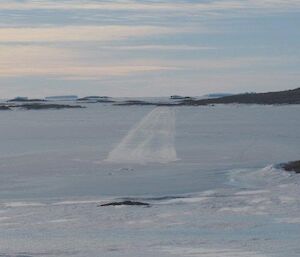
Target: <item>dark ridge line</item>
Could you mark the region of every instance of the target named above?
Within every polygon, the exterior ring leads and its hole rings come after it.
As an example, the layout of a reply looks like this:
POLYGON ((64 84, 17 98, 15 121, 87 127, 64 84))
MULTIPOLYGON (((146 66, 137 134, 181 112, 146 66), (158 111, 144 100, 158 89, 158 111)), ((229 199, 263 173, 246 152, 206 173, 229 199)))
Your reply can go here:
POLYGON ((206 106, 218 104, 248 104, 271 105, 281 105, 300 104, 300 88, 295 89, 282 91, 261 93, 248 93, 226 96, 218 98, 194 99, 192 98, 188 99, 184 99, 175 103, 163 102, 158 103, 136 100, 130 100, 114 104, 114 105, 125 106, 147 106, 145 105, 154 106, 206 106))
POLYGON ((185 100, 180 103, 180 105, 198 105, 221 104, 253 104, 270 105, 293 104, 300 104, 300 88, 298 88, 291 90, 279 91, 275 92, 257 93, 247 93, 228 96, 217 98, 210 99, 190 100, 185 100))

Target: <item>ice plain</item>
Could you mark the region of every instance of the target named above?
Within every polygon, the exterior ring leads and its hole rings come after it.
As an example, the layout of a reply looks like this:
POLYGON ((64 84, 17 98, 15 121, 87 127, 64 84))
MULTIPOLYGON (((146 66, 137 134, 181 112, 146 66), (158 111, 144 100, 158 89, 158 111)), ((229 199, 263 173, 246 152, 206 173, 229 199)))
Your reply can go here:
POLYGON ((299 159, 300 152, 299 119, 300 106, 270 106, 242 105, 190 107, 113 106, 109 104, 90 104, 86 109, 0 112, 0 161, 0 256, 6 257, 25 256, 156 256, 168 257, 175 256, 226 256, 230 257, 271 256, 300 256, 300 227, 300 175, 284 172, 276 168, 277 163, 299 159), (132 199, 151 203, 151 208, 135 207, 97 207, 101 203, 123 199, 132 199))

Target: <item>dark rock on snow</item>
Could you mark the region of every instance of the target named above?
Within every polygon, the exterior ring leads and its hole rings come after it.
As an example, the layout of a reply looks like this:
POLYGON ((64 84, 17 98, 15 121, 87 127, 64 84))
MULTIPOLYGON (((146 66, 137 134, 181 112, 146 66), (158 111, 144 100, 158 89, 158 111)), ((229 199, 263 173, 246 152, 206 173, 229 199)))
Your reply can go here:
POLYGON ((99 205, 98 207, 115 206, 120 206, 124 205, 129 206, 145 206, 150 207, 150 204, 142 202, 127 200, 126 201, 116 202, 112 202, 104 204, 99 205))
POLYGON ((134 100, 125 101, 120 103, 116 103, 115 105, 121 105, 125 106, 138 105, 170 106, 211 106, 215 104, 250 104, 271 105, 275 105, 300 104, 300 88, 282 91, 273 92, 259 93, 247 93, 234 95, 230 95, 217 98, 195 99, 188 97, 180 97, 176 98, 181 100, 174 103, 166 102, 159 102, 161 103, 153 102, 148 102, 144 101, 134 100))
POLYGON ((9 106, 8 106, 2 105, 4 106, 0 106, 0 110, 11 110, 9 106))
POLYGON ((47 100, 41 99, 31 99, 20 97, 16 97, 16 98, 8 100, 7 102, 44 102, 47 100))
POLYGON ((297 172, 295 173, 300 173, 300 161, 292 161, 294 162, 290 162, 282 164, 281 166, 284 170, 288 171, 297 172))
POLYGON ((28 110, 38 110, 55 109, 66 109, 81 108, 85 108, 82 106, 78 105, 74 105, 56 104, 45 104, 33 103, 31 104, 24 104, 17 106, 19 107, 28 110))
POLYGON ((300 104, 300 88, 295 89, 275 92, 259 93, 247 93, 235 95, 220 97, 220 98, 193 100, 185 100, 180 103, 180 105, 186 105, 197 106, 201 105, 220 104, 256 104, 269 105, 292 104, 300 104))

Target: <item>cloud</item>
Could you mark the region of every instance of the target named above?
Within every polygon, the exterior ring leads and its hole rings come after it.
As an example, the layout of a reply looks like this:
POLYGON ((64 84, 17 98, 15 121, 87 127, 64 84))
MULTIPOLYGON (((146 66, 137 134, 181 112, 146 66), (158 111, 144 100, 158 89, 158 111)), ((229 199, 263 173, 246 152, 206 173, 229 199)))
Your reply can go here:
POLYGON ((34 67, 34 69, 31 67, 9 67, 1 69, 0 73, 0 77, 12 77, 35 76, 53 76, 53 78, 67 80, 98 80, 106 77, 131 75, 137 73, 152 72, 169 70, 173 70, 177 69, 173 67, 157 66, 152 66, 130 65, 124 66, 107 66, 103 67, 99 66, 70 66, 66 67, 61 65, 53 66, 34 67))
MULTIPOLYGON (((273 82, 278 84, 273 75, 268 82, 265 75, 260 78, 259 74, 274 74, 278 73, 288 81, 284 85, 295 81, 295 76, 282 76, 287 72, 299 68, 299 62, 288 58, 293 57, 299 61, 298 51, 297 16, 291 13, 300 10, 300 0, 161 0, 33 0, 0 0, 0 78, 3 90, 8 80, 13 85, 21 84, 29 88, 34 84, 44 90, 42 85, 60 85, 60 89, 75 90, 79 84, 84 90, 87 84, 99 85, 98 80, 105 81, 101 86, 117 83, 128 92, 132 89, 135 93, 146 94, 156 85, 157 94, 161 93, 160 87, 168 88, 169 92, 177 84, 182 94, 194 85, 194 90, 201 84, 205 87, 220 85, 224 88, 228 85, 246 84, 254 87, 255 78, 267 81, 269 86, 273 82), (141 85, 149 85, 148 89, 135 90, 141 85), (264 50, 261 46, 267 46, 264 50)), ((261 81, 255 81, 261 85, 261 81)))
POLYGON ((30 10, 37 9, 72 10, 78 9, 82 10, 86 9, 91 10, 105 10, 118 11, 122 10, 129 11, 180 11, 178 12, 187 11, 197 12, 202 11, 221 11, 249 9, 260 9, 260 8, 276 10, 288 9, 299 8, 300 4, 298 0, 224 0, 212 0, 203 2, 197 1, 192 2, 176 1, 101 1, 81 1, 77 0, 69 1, 52 1, 48 0, 38 1, 34 0, 22 1, 9 1, 5 0, 0 2, 0 10, 30 10))
POLYGON ((104 63, 100 61, 98 64, 85 62, 78 60, 78 56, 71 50, 45 46, 16 46, 12 47, 6 46, 0 46, 0 77, 11 77, 34 76, 51 76, 63 79, 98 79, 111 76, 124 76, 137 73, 163 71, 177 69, 173 66, 161 65, 158 61, 148 62, 136 62, 128 60, 121 62, 114 62, 104 63))
POLYGON ((113 50, 120 50, 133 51, 137 50, 148 51, 146 50, 153 51, 187 51, 204 50, 202 51, 211 50, 215 50, 218 48, 214 47, 207 46, 189 45, 166 45, 152 44, 148 44, 146 45, 129 45, 109 46, 101 46, 101 48, 113 50))
POLYGON ((121 26, 111 25, 109 26, 72 26, 50 27, 37 27, 29 28, 25 27, 9 28, 0 28, 0 42, 4 43, 13 42, 59 42, 82 41, 80 42, 89 41, 113 41, 135 37, 140 37, 144 36, 165 34, 172 33, 176 33, 181 30, 176 30, 172 28, 149 26, 121 26))
POLYGON ((265 68, 277 62, 282 63, 282 59, 256 57, 222 58, 217 58, 187 59, 189 58, 179 59, 147 58, 143 57, 139 58, 125 58, 121 60, 112 57, 103 61, 99 56, 92 60, 90 56, 86 56, 85 50, 77 52, 73 49, 52 47, 48 46, 34 46, 30 45, 24 46, 20 45, 18 46, 0 46, 0 77, 50 76, 57 79, 90 80, 99 80, 108 77, 134 75, 140 73, 158 73, 171 71, 184 72, 194 72, 198 73, 210 71, 217 72, 224 72, 263 67, 265 68))

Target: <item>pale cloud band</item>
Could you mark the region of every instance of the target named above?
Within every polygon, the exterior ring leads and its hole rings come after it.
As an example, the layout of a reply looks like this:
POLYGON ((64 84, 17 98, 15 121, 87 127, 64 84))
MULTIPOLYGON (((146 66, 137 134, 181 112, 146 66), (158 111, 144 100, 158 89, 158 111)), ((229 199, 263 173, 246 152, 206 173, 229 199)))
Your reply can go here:
MULTIPOLYGON (((134 93, 157 94, 163 92, 174 93, 195 92, 199 94, 215 89, 226 92, 226 88, 239 88, 241 84, 253 86, 257 76, 257 85, 269 86, 273 83, 279 87, 279 82, 285 81, 281 88, 293 84, 299 76, 292 73, 299 70, 299 50, 300 37, 298 32, 300 5, 300 0, 166 0, 162 1, 142 0, 98 0, 1 0, 0 8, 0 92, 10 92, 6 87, 6 82, 18 88, 25 78, 30 82, 22 87, 31 89, 31 84, 39 88, 38 80, 53 85, 59 85, 63 93, 65 89, 65 84, 80 85, 84 87, 89 83, 95 88, 95 94, 106 87, 105 94, 117 95, 113 87, 117 85, 129 92, 136 84, 134 93), (99 81, 108 81, 106 86, 100 86, 99 81), (273 74, 267 80, 267 74, 273 74)), ((83 87, 80 92, 85 92, 83 87)))
POLYGON ((153 61, 146 65, 142 62, 137 62, 113 63, 99 64, 85 63, 78 61, 79 57, 74 54, 74 52, 67 49, 39 46, 16 46, 12 47, 6 46, 0 46, 0 77, 13 77, 36 76, 47 76, 58 77, 62 79, 100 79, 104 77, 115 76, 124 76, 137 73, 146 72, 151 72, 169 70, 174 70, 177 68, 173 66, 162 65, 160 66, 158 62, 153 61))
POLYGON ((257 9, 264 8, 268 9, 270 8, 274 9, 291 8, 299 8, 300 4, 298 0, 245 0, 241 1, 237 0, 215 1, 217 0, 188 2, 174 1, 171 3, 168 1, 105 1, 81 1, 77 0, 71 1, 43 1, 29 0, 20 2, 18 1, 9 1, 5 0, 0 2, 0 8, 3 10, 21 10, 44 9, 55 9, 59 10, 68 9, 79 9, 117 10, 172 10, 176 11, 189 10, 201 11, 232 10, 236 10, 256 8, 257 9))
POLYGON ((0 77, 44 76, 48 76, 57 77, 63 79, 98 79, 110 76, 124 76, 137 73, 163 71, 177 69, 171 65, 161 65, 159 61, 155 61, 150 63, 142 62, 137 63, 127 60, 121 62, 114 60, 102 64, 101 59, 96 61, 96 63, 89 63, 89 58, 85 57, 85 49, 69 48, 65 46, 55 47, 49 46, 49 44, 74 42, 99 44, 98 48, 103 52, 107 52, 119 50, 126 51, 143 50, 184 50, 207 49, 201 47, 184 45, 180 46, 156 45, 129 45, 113 46, 112 42, 120 43, 127 39, 140 38, 144 38, 154 35, 165 35, 189 31, 186 29, 178 29, 162 27, 146 26, 60 26, 62 27, 12 28, 0 28, 0 56, 0 77), (35 45, 43 42, 44 45, 35 45))
MULTIPOLYGON (((166 60, 154 58, 142 59, 138 59, 112 60, 102 63, 96 60, 96 63, 86 58, 84 53, 77 52, 67 49, 45 46, 0 46, 0 77, 44 76, 66 80, 100 80, 104 78, 115 76, 127 76, 142 73, 164 72, 173 71, 192 71, 199 72, 232 70, 236 71, 242 69, 254 67, 271 67, 278 63, 284 63, 284 60, 276 58, 243 58, 239 57, 233 58, 205 58, 197 60, 184 59, 178 60, 166 60)), ((285 61, 290 62, 296 61, 289 58, 285 61)))
POLYGON ((141 38, 145 39, 150 36, 164 36, 172 34, 187 33, 192 30, 188 28, 181 28, 146 26, 122 26, 112 25, 110 26, 71 26, 49 27, 36 27, 0 28, 0 57, 0 77, 7 77, 36 76, 56 76, 62 79, 99 79, 110 76, 124 76, 144 72, 152 72, 173 70, 178 68, 173 65, 169 62, 164 64, 158 60, 150 61, 132 61, 131 58, 122 61, 114 60, 104 63, 99 59, 94 63, 89 62, 89 58, 86 57, 88 49, 82 47, 76 48, 72 48, 61 45, 57 47, 50 46, 50 44, 79 42, 80 44, 93 42, 94 46, 102 52, 127 51, 183 51, 206 50, 212 50, 212 47, 184 45, 158 45, 156 44, 124 45, 128 39, 141 38), (122 45, 114 45, 115 43, 120 44, 122 41, 122 45))
POLYGON ((111 41, 120 40, 133 37, 137 37, 155 35, 172 33, 179 32, 179 29, 161 27, 147 26, 63 26, 61 27, 41 27, 29 28, 25 27, 13 28, 0 28, 0 42, 4 43, 7 42, 57 42, 80 41, 111 41))

